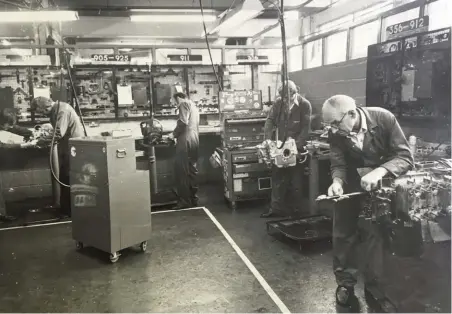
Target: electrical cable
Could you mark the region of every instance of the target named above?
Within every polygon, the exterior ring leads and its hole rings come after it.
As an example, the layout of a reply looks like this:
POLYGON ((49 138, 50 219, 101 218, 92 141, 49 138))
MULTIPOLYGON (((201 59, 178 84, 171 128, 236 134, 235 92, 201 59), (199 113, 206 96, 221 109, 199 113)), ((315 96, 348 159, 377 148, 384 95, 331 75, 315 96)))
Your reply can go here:
POLYGON ((203 26, 204 32, 204 36, 209 54, 210 62, 216 78, 220 91, 223 91, 222 85, 220 82, 218 74, 215 68, 209 43, 208 38, 207 30, 204 17, 204 12, 202 2, 202 0, 199 0, 203 26))
MULTIPOLYGON (((51 173, 56 182, 62 186, 70 189, 70 185, 65 184, 59 180, 56 175, 53 166, 53 155, 55 146, 56 132, 56 127, 55 125, 53 132, 50 150, 50 167, 51 173)), ((64 42, 63 44, 63 50, 64 58, 70 81, 72 89, 72 92, 76 95, 75 87, 73 82, 69 64, 67 57, 66 51, 64 51, 64 42)), ((56 116, 58 117, 59 112, 60 108, 60 101, 62 97, 63 93, 63 89, 64 71, 63 67, 61 67, 60 82, 60 96, 57 103, 57 107, 56 116)), ((85 125, 80 108, 77 97, 73 97, 75 100, 80 116, 81 121, 84 131, 85 136, 87 136, 86 126, 85 125)))

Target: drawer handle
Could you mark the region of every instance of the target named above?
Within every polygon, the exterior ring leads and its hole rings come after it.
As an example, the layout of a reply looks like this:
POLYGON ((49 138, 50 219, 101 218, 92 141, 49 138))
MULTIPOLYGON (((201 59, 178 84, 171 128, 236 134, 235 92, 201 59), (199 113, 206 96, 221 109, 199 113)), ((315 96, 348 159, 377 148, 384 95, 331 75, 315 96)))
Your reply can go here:
POLYGON ((117 158, 125 158, 127 154, 126 149, 118 149, 117 148, 116 153, 117 158))

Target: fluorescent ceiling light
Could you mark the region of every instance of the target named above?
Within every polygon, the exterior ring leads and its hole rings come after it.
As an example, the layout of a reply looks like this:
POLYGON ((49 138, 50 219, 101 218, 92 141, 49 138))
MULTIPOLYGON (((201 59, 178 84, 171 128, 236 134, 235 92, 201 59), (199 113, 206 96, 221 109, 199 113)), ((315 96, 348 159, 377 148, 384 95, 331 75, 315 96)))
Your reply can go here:
MULTIPOLYGON (((148 13, 169 13, 167 14, 176 13, 196 13, 201 14, 201 10, 199 9, 131 9, 130 12, 134 12, 139 13, 137 12, 148 13)), ((208 9, 203 9, 204 14, 216 14, 218 10, 208 9)))
POLYGON ((6 23, 43 22, 51 22, 73 21, 78 20, 78 13, 75 11, 61 11, 6 11, 0 12, 0 23, 6 23))
MULTIPOLYGON (((213 34, 222 30, 230 29, 234 28, 247 21, 253 19, 261 13, 264 9, 264 8, 260 0, 244 0, 242 4, 236 7, 226 14, 223 21, 220 21, 219 24, 209 31, 208 30, 208 34, 213 34)), ((205 36, 204 32, 201 36, 205 36)))
MULTIPOLYGON (((134 15, 130 16, 131 22, 157 22, 162 23, 169 22, 173 23, 178 22, 182 23, 193 22, 197 22, 201 23, 203 20, 202 14, 180 14, 178 15, 134 15)), ((204 14, 204 22, 213 22, 218 18, 214 15, 204 14)))

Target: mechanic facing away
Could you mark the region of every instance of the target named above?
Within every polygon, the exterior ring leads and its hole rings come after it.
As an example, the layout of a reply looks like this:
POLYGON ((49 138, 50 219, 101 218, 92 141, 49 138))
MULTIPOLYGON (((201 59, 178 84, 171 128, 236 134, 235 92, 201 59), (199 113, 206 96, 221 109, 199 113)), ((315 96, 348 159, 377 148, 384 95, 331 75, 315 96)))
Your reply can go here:
MULTIPOLYGON (((278 132, 278 139, 284 141, 284 136, 293 138, 296 142, 299 153, 303 151, 310 132, 312 108, 310 102, 298 94, 297 87, 294 82, 289 80, 285 87, 288 88, 290 97, 289 103, 283 103, 281 97, 279 97, 271 108, 268 114, 264 129, 265 136, 265 140, 275 140, 274 131, 278 132)), ((303 199, 302 192, 302 181, 304 168, 302 164, 298 164, 293 167, 279 168, 274 165, 272 167, 272 186, 271 203, 269 211, 261 215, 262 218, 281 216, 296 216, 301 214, 301 208, 303 199)), ((280 96, 282 95, 282 85, 279 89, 280 96)))
POLYGON ((176 180, 176 191, 179 198, 177 208, 186 208, 198 206, 198 199, 197 195, 198 187, 196 182, 198 173, 197 166, 199 143, 199 111, 193 102, 187 98, 186 94, 177 91, 173 96, 178 106, 179 114, 176 127, 170 136, 176 140, 175 172, 176 180))
MULTIPOLYGON (((38 113, 49 117, 55 133, 55 145, 54 149, 58 152, 52 156, 58 155, 58 168, 54 166, 55 173, 59 169, 58 180, 69 186, 69 176, 70 170, 69 163, 70 159, 69 140, 71 138, 84 137, 83 127, 80 119, 73 107, 67 103, 63 102, 57 102, 45 97, 36 97, 31 104, 31 110, 35 110, 38 113)), ((61 186, 60 203, 60 213, 63 217, 67 216, 71 216, 71 203, 70 188, 61 186)), ((38 140, 38 146, 45 146, 51 139, 38 140)), ((53 164, 56 165, 56 160, 53 160, 53 164)))
MULTIPOLYGON (((322 110, 323 122, 330 127, 329 134, 331 171, 333 181, 327 192, 329 196, 365 190, 370 191, 378 188, 379 183, 384 176, 396 177, 405 173, 413 168, 414 164, 413 156, 401 127, 393 114, 385 109, 376 107, 357 108, 354 98, 343 95, 335 95, 324 102, 322 110), (368 174, 359 173, 359 168, 368 168, 368 174)), ((356 285, 358 269, 356 249, 358 244, 358 219, 361 209, 360 198, 353 197, 347 200, 341 201, 334 212, 333 223, 333 268, 337 283, 336 300, 339 305, 348 306, 354 298, 354 286, 356 285)), ((378 253, 373 258, 366 254, 366 271, 364 275, 366 292, 372 291, 372 282, 377 278, 370 272, 378 267, 378 253)), ((366 250, 376 253, 383 243, 374 236, 366 242, 366 250)))

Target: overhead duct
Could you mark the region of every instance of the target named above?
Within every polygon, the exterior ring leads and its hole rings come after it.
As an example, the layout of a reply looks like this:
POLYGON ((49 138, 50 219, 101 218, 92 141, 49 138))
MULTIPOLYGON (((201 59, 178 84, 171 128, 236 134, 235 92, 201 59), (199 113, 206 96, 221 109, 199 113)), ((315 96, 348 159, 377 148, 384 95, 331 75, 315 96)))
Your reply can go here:
MULTIPOLYGON (((221 15, 219 20, 213 28, 207 31, 207 34, 210 35, 220 32, 221 30, 234 28, 247 21, 255 18, 265 9, 262 4, 260 0, 242 0, 235 7, 221 15)), ((205 36, 204 32, 201 36, 205 36)))

